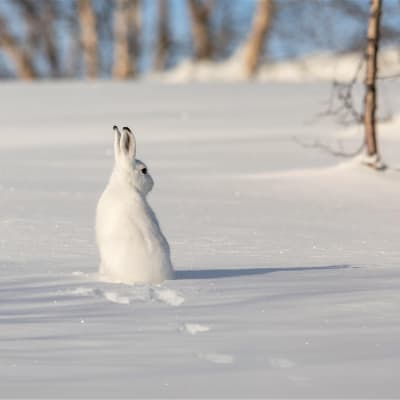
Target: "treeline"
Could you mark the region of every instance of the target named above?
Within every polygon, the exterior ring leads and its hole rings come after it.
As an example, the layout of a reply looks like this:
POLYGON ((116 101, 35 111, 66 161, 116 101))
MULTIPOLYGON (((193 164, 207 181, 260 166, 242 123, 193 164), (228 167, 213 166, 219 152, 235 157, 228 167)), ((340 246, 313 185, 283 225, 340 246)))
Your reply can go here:
MULTIPOLYGON (((255 74, 260 63, 269 58, 281 58, 299 55, 311 49, 326 48, 336 51, 360 49, 364 46, 365 22, 368 15, 368 1, 360 0, 174 0, 2 0, 0 10, 0 78, 35 79, 39 78, 112 77, 118 79, 131 79, 146 71, 161 71, 172 66, 184 58, 190 58, 197 61, 224 60, 239 50, 244 74, 250 77, 255 74), (347 36, 343 37, 343 29, 340 24, 347 27, 347 36), (281 49, 272 52, 271 47, 281 49)), ((399 5, 393 3, 391 11, 392 19, 382 21, 382 42, 398 40, 400 23, 393 23, 393 12, 400 12, 399 5)))

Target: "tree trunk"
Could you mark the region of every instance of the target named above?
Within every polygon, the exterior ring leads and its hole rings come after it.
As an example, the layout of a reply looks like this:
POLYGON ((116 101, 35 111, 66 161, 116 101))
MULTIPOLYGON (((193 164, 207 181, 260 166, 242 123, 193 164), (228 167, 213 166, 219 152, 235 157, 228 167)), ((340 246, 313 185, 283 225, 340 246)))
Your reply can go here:
POLYGON ((368 27, 366 51, 366 70, 365 87, 364 110, 364 120, 366 147, 368 157, 374 157, 379 163, 379 156, 376 135, 376 124, 375 117, 377 105, 377 93, 376 89, 377 67, 377 59, 380 34, 379 35, 381 8, 381 0, 370 0, 370 14, 368 23, 368 27))
POLYGON ((156 48, 154 62, 154 68, 156 71, 160 71, 164 69, 166 65, 167 61, 167 57, 168 49, 170 44, 170 40, 168 24, 169 12, 168 14, 169 0, 158 0, 158 27, 156 48))
POLYGON ((120 79, 126 79, 136 75, 136 65, 135 61, 138 51, 137 38, 139 31, 139 2, 136 0, 116 0, 114 16, 114 54, 113 77, 120 79))
POLYGON ((42 27, 40 19, 40 2, 34 2, 34 0, 14 0, 20 9, 22 13, 26 26, 26 33, 28 49, 31 54, 34 54, 40 46, 40 41, 41 31, 42 27))
POLYGON ((61 76, 59 60, 56 43, 55 42, 54 21, 57 15, 58 10, 57 7, 58 4, 51 0, 46 0, 48 1, 43 2, 43 14, 42 18, 43 28, 42 27, 43 33, 44 51, 49 65, 52 77, 57 77, 61 76))
POLYGON ((86 72, 86 76, 90 78, 95 78, 98 74, 98 56, 96 22, 96 17, 91 4, 91 0, 78 0, 78 12, 80 24, 81 45, 83 49, 86 72))
POLYGON ((214 34, 213 43, 213 54, 214 58, 219 59, 224 59, 230 55, 230 50, 233 46, 235 39, 235 23, 233 14, 235 3, 231 1, 226 1, 224 2, 219 2, 220 22, 220 26, 218 32, 214 34))
POLYGON ((5 22, 1 16, 0 18, 0 46, 9 56, 14 62, 16 67, 16 75, 22 79, 30 80, 37 78, 37 74, 34 68, 30 55, 24 50, 13 36, 8 32, 6 27, 5 22))
POLYGON ((244 67, 246 76, 249 77, 253 76, 256 72, 263 49, 266 37, 271 26, 272 17, 274 9, 272 0, 259 0, 255 8, 251 31, 244 49, 244 67))
POLYGON ((27 47, 28 55, 32 58, 43 50, 45 56, 48 62, 50 72, 53 77, 59 76, 59 69, 57 49, 55 43, 55 38, 53 25, 56 12, 57 4, 54 0, 43 0, 39 1, 29 0, 15 0, 16 3, 21 10, 26 24, 27 47))
POLYGON ((190 12, 191 20, 191 26, 194 45, 195 51, 195 60, 203 60, 210 59, 212 55, 212 48, 211 39, 209 33, 209 26, 210 6, 202 3, 198 0, 188 0, 188 4, 190 12))
POLYGON ((79 76, 80 72, 81 53, 80 42, 80 35, 79 22, 77 12, 72 12, 65 15, 66 23, 67 23, 66 30, 66 39, 65 60, 61 69, 63 75, 69 78, 75 78, 79 76))

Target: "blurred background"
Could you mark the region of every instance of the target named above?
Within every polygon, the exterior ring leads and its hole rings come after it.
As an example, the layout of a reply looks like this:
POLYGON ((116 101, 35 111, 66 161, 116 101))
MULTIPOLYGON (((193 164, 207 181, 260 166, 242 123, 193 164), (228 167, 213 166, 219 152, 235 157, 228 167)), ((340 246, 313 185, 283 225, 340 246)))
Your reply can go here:
MULTIPOLYGON (((90 78, 113 79, 135 79, 172 70, 183 63, 207 63, 211 69, 233 59, 241 77, 248 78, 256 76, 261 65, 274 64, 317 54, 335 54, 361 51, 364 47, 369 9, 369 2, 365 0, 2 0, 0 4, 0 79, 75 79, 90 78)), ((400 0, 385 0, 383 5, 381 39, 381 47, 397 48, 400 37, 400 0)), ((400 52, 396 51, 394 57, 400 61, 400 52)))

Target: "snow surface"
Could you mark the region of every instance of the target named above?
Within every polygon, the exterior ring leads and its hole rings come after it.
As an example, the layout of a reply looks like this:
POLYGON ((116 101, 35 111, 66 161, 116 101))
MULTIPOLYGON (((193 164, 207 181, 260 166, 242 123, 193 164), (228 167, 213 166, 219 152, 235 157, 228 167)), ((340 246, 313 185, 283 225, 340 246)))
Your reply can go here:
MULTIPOLYGON (((289 82, 320 81, 329 80, 349 81, 353 79, 363 56, 363 52, 354 52, 337 55, 337 53, 318 53, 290 60, 265 63, 261 64, 254 80, 262 82, 278 81, 289 82)), ((243 52, 240 48, 231 58, 220 62, 208 61, 201 62, 190 60, 184 60, 171 70, 157 74, 148 74, 151 79, 155 78, 163 82, 172 83, 185 83, 189 81, 209 82, 214 81, 233 82, 247 79, 243 67, 243 52)), ((395 47, 388 47, 380 50, 378 59, 380 75, 385 77, 400 74, 400 49, 395 47)), ((365 75, 365 64, 360 71, 359 79, 362 80, 365 75)))
MULTIPOLYGON (((378 174, 354 161, 343 162, 321 151, 300 146, 292 136, 308 142, 317 138, 336 144, 339 137, 346 149, 356 148, 361 139, 359 128, 342 128, 329 119, 310 124, 329 92, 329 84, 296 84, 178 85, 67 82, 58 84, 2 84, 0 160, 0 397, 69 397, 347 397, 378 398, 398 396, 400 389, 400 231, 399 118, 381 126, 383 158, 392 168, 378 174), (138 156, 148 164, 156 183, 150 199, 170 244, 178 279, 158 285, 121 285, 97 280, 98 258, 94 240, 94 214, 96 202, 107 181, 112 163, 112 124, 133 126, 138 142, 138 156)), ((394 111, 400 112, 399 85, 394 83, 388 88, 394 111)))

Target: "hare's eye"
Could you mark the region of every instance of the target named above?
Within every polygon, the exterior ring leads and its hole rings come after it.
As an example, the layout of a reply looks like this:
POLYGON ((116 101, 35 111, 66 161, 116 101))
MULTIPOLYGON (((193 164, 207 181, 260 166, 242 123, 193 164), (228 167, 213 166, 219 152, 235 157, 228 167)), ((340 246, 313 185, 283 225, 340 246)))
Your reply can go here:
POLYGON ((142 174, 147 174, 147 168, 142 168, 141 171, 142 174))

